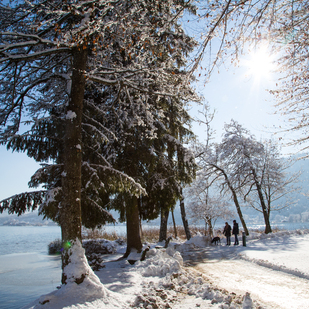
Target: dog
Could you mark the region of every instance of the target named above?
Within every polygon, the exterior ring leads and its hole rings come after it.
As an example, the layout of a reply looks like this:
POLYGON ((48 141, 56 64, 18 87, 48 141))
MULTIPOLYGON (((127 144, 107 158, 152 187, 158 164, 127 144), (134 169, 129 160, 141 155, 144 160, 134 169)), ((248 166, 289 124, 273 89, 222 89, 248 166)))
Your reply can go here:
POLYGON ((220 237, 217 236, 215 237, 211 240, 212 245, 214 243, 216 245, 218 245, 220 243, 221 245, 221 241, 220 237))

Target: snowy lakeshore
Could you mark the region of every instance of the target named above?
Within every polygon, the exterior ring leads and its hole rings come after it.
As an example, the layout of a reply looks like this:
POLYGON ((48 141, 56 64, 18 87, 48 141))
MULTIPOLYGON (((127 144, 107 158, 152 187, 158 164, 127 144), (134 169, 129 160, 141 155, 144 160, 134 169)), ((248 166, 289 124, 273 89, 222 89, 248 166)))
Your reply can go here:
MULTIPOLYGON (((23 308, 45 308, 49 309, 68 308, 109 308, 173 308, 178 309, 199 308, 281 308, 307 308, 309 300, 309 230, 297 230, 295 231, 280 231, 267 235, 251 231, 247 241, 247 246, 225 246, 225 240, 221 239, 221 245, 211 245, 204 236, 198 235, 185 242, 171 241, 167 249, 161 248, 162 244, 148 244, 150 248, 144 261, 138 261, 132 265, 126 260, 119 259, 125 251, 125 244, 121 245, 116 242, 105 243, 115 252, 109 255, 103 255, 102 268, 94 272, 104 287, 98 283, 97 288, 101 291, 95 291, 96 287, 92 287, 92 294, 88 295, 87 283, 77 284, 70 284, 41 297, 23 308), (93 297, 101 293, 101 298, 93 297)), ((140 259, 139 255, 128 259, 140 259)))

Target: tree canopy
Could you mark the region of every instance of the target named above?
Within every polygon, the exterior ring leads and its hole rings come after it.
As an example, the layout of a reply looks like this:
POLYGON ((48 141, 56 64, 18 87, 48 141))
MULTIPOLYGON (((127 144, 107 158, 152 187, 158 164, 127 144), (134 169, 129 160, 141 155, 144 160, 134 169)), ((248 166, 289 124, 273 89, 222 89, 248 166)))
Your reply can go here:
MULTIPOLYGON (((45 203, 56 202, 53 215, 61 225, 63 241, 67 244, 62 252, 63 283, 75 282, 80 285, 88 275, 82 273, 78 279, 66 271, 76 248, 80 246, 82 218, 81 203, 91 200, 92 206, 105 200, 100 190, 108 183, 117 188, 129 186, 132 194, 140 194, 144 190, 134 179, 112 165, 116 151, 107 147, 112 139, 117 140, 119 131, 124 121, 132 126, 142 125, 146 115, 150 125, 159 113, 155 106, 156 101, 163 97, 181 98, 184 102, 196 98, 181 67, 187 52, 183 46, 191 44, 177 21, 185 9, 194 9, 183 1, 164 2, 150 1, 146 3, 139 1, 27 1, 9 5, 1 1, 0 50, 0 71, 2 82, 0 88, 0 143, 19 151, 25 151, 38 161, 47 163, 32 177, 31 184, 48 183, 45 203), (119 119, 116 124, 102 125, 115 117, 119 119), (87 88, 92 95, 85 96, 87 88)), ((23 194, 27 201, 27 207, 35 207, 42 202, 42 196, 23 194)), ((155 127, 146 134, 154 138, 155 127)), ((8 207, 8 201, 2 201, 1 209, 8 207)))

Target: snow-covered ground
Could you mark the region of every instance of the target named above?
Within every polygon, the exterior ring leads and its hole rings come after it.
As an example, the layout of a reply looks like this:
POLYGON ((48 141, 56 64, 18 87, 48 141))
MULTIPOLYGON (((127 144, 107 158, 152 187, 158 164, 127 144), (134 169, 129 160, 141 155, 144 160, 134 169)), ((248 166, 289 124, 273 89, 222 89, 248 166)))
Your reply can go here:
POLYGON ((221 240, 221 246, 209 245, 204 236, 195 236, 190 241, 182 242, 170 242, 168 249, 156 248, 153 243, 144 261, 137 261, 133 266, 126 260, 119 260, 126 247, 117 245, 117 253, 103 257, 105 267, 95 272, 104 287, 94 277, 91 283, 87 281, 79 285, 73 283, 40 298, 24 308, 43 308, 52 309, 67 308, 92 309, 109 308, 172 308, 176 309, 205 308, 241 308, 245 309, 254 308, 307 308, 309 303, 309 230, 283 231, 267 235, 251 232, 247 240, 247 246, 225 246, 225 241, 221 240), (87 284, 91 284, 90 290, 87 284))

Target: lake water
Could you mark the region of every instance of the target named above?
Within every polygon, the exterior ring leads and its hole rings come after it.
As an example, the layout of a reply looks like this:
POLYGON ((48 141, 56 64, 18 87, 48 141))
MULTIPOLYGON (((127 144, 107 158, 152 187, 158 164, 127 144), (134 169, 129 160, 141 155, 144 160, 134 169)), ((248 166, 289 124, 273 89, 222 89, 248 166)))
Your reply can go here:
MULTIPOLYGON (((49 293, 56 289, 60 285, 61 279, 61 260, 60 256, 52 256, 48 255, 48 244, 53 241, 61 237, 61 232, 59 226, 0 226, 0 309, 19 309, 41 296, 41 295, 49 293)), ((309 223, 287 223, 283 224, 273 224, 272 226, 291 230, 309 228, 309 223)), ((115 231, 119 235, 125 235, 126 230, 125 226, 107 226, 104 231, 111 232, 115 231)), ((260 226, 256 225, 249 228, 263 228, 260 226)))
MULTIPOLYGON (((53 241, 61 238, 61 232, 60 227, 56 226, 0 226, 0 309, 19 309, 41 296, 41 295, 49 293, 56 289, 61 284, 61 256, 48 256, 48 244, 53 241)), ((126 226, 108 226, 103 229, 108 232, 116 232, 120 236, 126 234, 126 226)))
POLYGON ((61 280, 61 260, 60 256, 48 256, 48 244, 52 241, 61 237, 61 232, 59 226, 0 226, 0 309, 16 309, 28 304, 43 294, 46 294, 56 289, 61 280))

